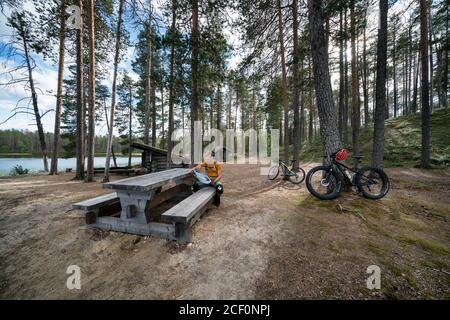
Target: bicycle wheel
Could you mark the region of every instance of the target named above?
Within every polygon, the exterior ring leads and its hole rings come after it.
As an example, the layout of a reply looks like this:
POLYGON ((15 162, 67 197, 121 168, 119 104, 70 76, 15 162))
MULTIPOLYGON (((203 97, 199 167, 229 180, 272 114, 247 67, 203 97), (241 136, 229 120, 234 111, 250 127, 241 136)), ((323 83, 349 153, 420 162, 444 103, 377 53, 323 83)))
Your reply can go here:
POLYGON ((340 178, 335 171, 331 171, 331 168, 328 166, 319 166, 314 168, 309 171, 306 177, 306 185, 309 192, 316 197, 322 200, 329 200, 337 198, 341 192, 342 182, 340 178))
POLYGON ((279 166, 277 165, 278 166, 274 166, 269 169, 268 176, 269 180, 273 180, 277 178, 279 174, 279 166))
POLYGON ((298 172, 291 172, 295 174, 294 175, 290 175, 289 178, 290 182, 294 184, 300 184, 305 178, 305 172, 302 168, 298 168, 298 172))
POLYGON ((375 200, 383 198, 387 194, 389 190, 389 181, 388 177, 385 172, 381 169, 373 167, 365 167, 360 169, 356 175, 356 180, 355 180, 358 191, 362 193, 364 197, 375 200))

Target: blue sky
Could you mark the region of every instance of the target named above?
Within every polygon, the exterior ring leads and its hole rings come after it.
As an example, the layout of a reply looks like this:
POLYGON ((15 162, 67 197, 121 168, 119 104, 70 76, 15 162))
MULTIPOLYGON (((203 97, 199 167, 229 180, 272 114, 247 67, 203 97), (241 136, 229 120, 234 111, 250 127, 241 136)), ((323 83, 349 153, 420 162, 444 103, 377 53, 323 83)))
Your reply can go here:
MULTIPOLYGON (((45 112, 55 107, 56 100, 54 96, 56 94, 57 76, 57 64, 52 61, 45 61, 40 55, 32 54, 33 59, 36 61, 37 67, 34 71, 35 86, 42 90, 45 94, 39 94, 38 101, 41 112, 45 112)), ((7 87, 0 86, 0 123, 12 115, 11 111, 19 100, 22 98, 30 96, 29 92, 26 92, 21 84, 7 87)), ((9 129, 25 129, 34 131, 36 128, 34 119, 32 115, 20 114, 0 126, 0 130, 9 129)), ((138 76, 131 70, 131 61, 133 60, 135 53, 134 47, 129 47, 119 66, 119 70, 125 70, 136 80, 138 76)), ((0 14, 0 43, 6 43, 12 33, 10 29, 6 25, 7 17, 11 13, 7 10, 4 15, 0 14)), ((52 132, 54 128, 54 112, 49 111, 42 120, 45 132, 52 132)), ((14 65, 14 61, 8 61, 5 56, 0 53, 0 75, 9 67, 14 65)), ((226 29, 225 34, 231 44, 239 44, 239 35, 230 30, 226 29)), ((130 34, 131 40, 135 41, 140 28, 133 28, 125 22, 125 26, 130 34)), ((231 68, 235 68, 240 60, 240 55, 235 53, 229 62, 231 68)), ((106 134, 106 123, 100 123, 96 130, 97 134, 106 134)), ((112 64, 110 74, 106 75, 104 82, 111 89, 112 77, 112 64)), ((161 1, 153 1, 154 11, 156 15, 160 12, 161 1)), ((24 5, 25 10, 33 12, 35 7, 28 1, 24 5)), ((66 54, 66 67, 73 62, 66 54)), ((0 77, 0 82, 4 82, 4 78, 0 77)), ((25 100, 21 105, 26 106, 25 100)), ((232 16, 236 14, 231 13, 232 16)))

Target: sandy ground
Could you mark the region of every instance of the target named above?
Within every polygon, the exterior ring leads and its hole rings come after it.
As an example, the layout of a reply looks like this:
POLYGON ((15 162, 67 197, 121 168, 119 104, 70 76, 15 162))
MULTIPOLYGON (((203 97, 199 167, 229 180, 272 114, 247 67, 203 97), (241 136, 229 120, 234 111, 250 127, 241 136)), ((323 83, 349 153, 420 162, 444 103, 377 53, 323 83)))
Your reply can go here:
POLYGON ((105 192, 99 182, 87 184, 71 180, 71 175, 23 177, 0 179, 0 298, 79 299, 192 299, 267 299, 340 298, 361 299, 412 298, 450 298, 450 171, 423 171, 416 169, 387 169, 393 187, 387 197, 378 201, 366 200, 353 193, 345 193, 335 201, 320 201, 310 196, 304 184, 297 186, 278 180, 273 182, 259 175, 259 167, 247 165, 226 165, 224 169, 225 192, 220 208, 211 208, 195 226, 192 244, 182 244, 157 238, 94 230, 85 227, 83 211, 71 210, 71 204, 105 192), (374 264, 381 267, 381 290, 366 289, 367 267, 374 264), (81 268, 81 290, 66 289, 67 267, 74 264, 81 268))

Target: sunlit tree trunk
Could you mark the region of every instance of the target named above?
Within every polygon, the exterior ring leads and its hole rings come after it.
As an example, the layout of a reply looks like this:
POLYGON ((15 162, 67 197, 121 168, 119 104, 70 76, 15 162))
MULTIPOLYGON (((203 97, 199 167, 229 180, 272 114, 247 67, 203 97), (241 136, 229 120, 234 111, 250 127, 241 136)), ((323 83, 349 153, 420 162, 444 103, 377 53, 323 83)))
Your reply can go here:
POLYGON ((320 123, 320 132, 324 145, 325 153, 330 154, 341 148, 341 144, 338 131, 337 118, 334 106, 331 83, 326 39, 323 26, 323 0, 308 0, 310 35, 310 39, 314 76, 314 82, 316 94, 316 99, 320 123))
POLYGON ((83 68, 84 70, 83 45, 83 0, 79 0, 78 5, 80 9, 81 20, 79 29, 76 32, 76 54, 77 94, 76 101, 77 106, 76 125, 76 179, 84 179, 85 175, 84 169, 85 165, 85 114, 84 91, 84 83, 83 79, 84 75, 83 68))
POLYGON ((198 95, 198 76, 199 42, 199 28, 198 17, 199 13, 198 6, 198 0, 191 0, 192 10, 192 48, 191 65, 192 81, 191 104, 191 163, 194 164, 194 141, 195 137, 194 132, 194 124, 198 119, 199 100, 198 95))
POLYGON ((66 27, 65 22, 65 11, 66 9, 65 0, 62 0, 60 6, 60 23, 59 46, 59 57, 57 90, 56 101, 55 116, 54 135, 53 152, 52 157, 50 174, 58 174, 58 160, 60 144, 60 127, 61 117, 62 101, 63 79, 64 68, 65 48, 65 31, 66 27))
POLYGON ((87 145, 88 149, 87 154, 88 161, 87 166, 87 182, 92 182, 94 179, 94 158, 95 136, 95 41, 94 18, 94 0, 88 0, 88 24, 89 58, 89 76, 88 80, 89 84, 89 95, 88 132, 88 138, 87 145))
POLYGON ((282 101, 284 113, 284 159, 285 163, 289 163, 289 120, 288 107, 287 76, 285 60, 285 48, 284 39, 283 20, 281 6, 281 0, 278 0, 278 28, 279 36, 280 54, 282 74, 282 101))
POLYGON ((117 30, 116 35, 116 39, 114 59, 113 73, 112 92, 111 99, 110 118, 109 122, 110 124, 108 132, 108 137, 106 155, 105 168, 103 182, 108 182, 110 174, 110 164, 112 145, 113 139, 114 123, 114 119, 116 99, 116 87, 118 67, 120 52, 121 41, 122 27, 122 17, 124 4, 124 0, 120 0, 119 5, 117 30))
MULTIPOLYGON (((352 0, 351 5, 351 49, 352 59, 351 63, 352 83, 352 114, 351 118, 352 128, 352 137, 353 151, 354 155, 360 155, 359 146, 359 140, 360 118, 359 94, 358 91, 358 70, 357 61, 358 61, 356 49, 356 25, 354 7, 354 0, 352 0)), ((357 162, 355 157, 355 167, 357 162)))
POLYGON ((171 138, 174 131, 174 93, 174 83, 175 79, 174 75, 175 49, 176 25, 177 14, 177 0, 172 0, 172 22, 170 31, 171 41, 170 65, 169 78, 169 116, 168 123, 167 146, 167 169, 171 168, 172 162, 171 156, 173 145, 171 138))

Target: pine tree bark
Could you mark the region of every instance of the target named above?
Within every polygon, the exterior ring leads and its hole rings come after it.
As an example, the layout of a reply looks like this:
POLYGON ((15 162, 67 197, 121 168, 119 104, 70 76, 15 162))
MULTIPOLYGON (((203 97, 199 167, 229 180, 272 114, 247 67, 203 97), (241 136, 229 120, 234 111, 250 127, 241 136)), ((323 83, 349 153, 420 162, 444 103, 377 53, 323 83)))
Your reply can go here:
POLYGON ((379 5, 380 14, 377 47, 377 64, 376 87, 376 101, 374 123, 374 133, 373 144, 372 165, 381 168, 383 167, 384 147, 384 131, 385 123, 386 101, 386 77, 387 67, 386 69, 387 61, 387 27, 388 5, 388 0, 380 0, 379 5))
POLYGON ((161 137, 162 137, 161 141, 161 145, 162 149, 165 149, 165 141, 166 143, 165 134, 165 121, 164 117, 165 113, 164 106, 164 81, 163 76, 161 71, 161 78, 160 91, 161 97, 160 95, 161 103, 161 137))
POLYGON ((95 137, 95 66, 95 47, 94 12, 94 0, 88 0, 88 32, 89 54, 89 75, 88 79, 89 85, 88 99, 89 101, 88 124, 87 159, 88 157, 87 170, 87 182, 92 182, 94 179, 94 159, 95 137))
POLYGON ((122 31, 122 19, 124 3, 124 0, 120 0, 119 4, 118 15, 118 20, 116 36, 115 53, 114 58, 112 90, 111 101, 110 115, 107 146, 106 154, 105 167, 103 182, 109 182, 110 172, 110 167, 112 144, 113 139, 114 123, 115 108, 116 100, 116 87, 119 58, 120 56, 121 39, 122 31))
POLYGON ((84 167, 85 169, 85 117, 84 88, 84 83, 83 79, 84 75, 83 38, 83 0, 78 0, 78 5, 80 9, 81 21, 79 29, 76 32, 76 65, 77 83, 76 102, 77 106, 76 123, 76 179, 84 179, 85 175, 84 167))
POLYGON ((132 141, 132 101, 133 98, 132 93, 132 86, 130 83, 129 90, 129 99, 128 103, 129 111, 129 120, 128 118, 129 124, 128 123, 129 129, 129 135, 128 139, 129 143, 128 152, 128 167, 131 167, 132 155, 132 149, 131 145, 132 141))
POLYGON ((345 94, 344 90, 345 90, 344 67, 344 45, 343 36, 344 32, 343 27, 343 11, 342 8, 340 12, 339 27, 339 97, 338 120, 338 127, 341 139, 343 139, 343 129, 344 125, 343 120, 344 106, 345 94))
POLYGON ((367 7, 365 11, 366 26, 364 27, 363 34, 363 57, 362 62, 363 76, 363 85, 364 107, 364 126, 366 130, 368 128, 369 120, 369 103, 368 74, 367 51, 367 40, 366 36, 367 26, 367 7))
POLYGON ((167 168, 170 169, 172 165, 172 159, 171 155, 173 147, 172 136, 174 129, 174 89, 175 83, 174 85, 175 77, 174 79, 175 47, 176 28, 177 12, 177 0, 172 0, 172 22, 170 31, 171 39, 171 44, 169 80, 169 116, 168 123, 167 146, 167 168))
MULTIPOLYGON (((433 28, 431 12, 431 6, 433 2, 433 0, 429 0, 430 4, 430 10, 428 10, 428 20, 429 26, 428 30, 429 34, 429 39, 428 43, 429 49, 429 71, 430 75, 429 80, 430 86, 429 84, 430 95, 429 93, 430 103, 430 112, 432 112, 433 108, 433 69, 434 71, 433 53, 432 40, 433 28)), ((448 20, 447 18, 447 22, 448 24, 448 20)))
POLYGON ((299 62, 300 57, 299 55, 298 32, 299 27, 298 10, 298 0, 293 0, 292 6, 293 28, 293 72, 293 100, 292 107, 294 115, 293 142, 293 159, 295 160, 293 168, 294 171, 297 171, 299 166, 299 161, 300 143, 302 138, 302 134, 300 129, 300 116, 299 112, 300 96, 300 85, 299 62))
POLYGON ((417 100, 418 94, 418 81, 419 75, 420 57, 420 53, 418 53, 417 56, 417 61, 415 58, 414 67, 414 77, 413 94, 411 108, 413 113, 415 113, 417 112, 418 102, 417 104, 418 98, 417 100))
POLYGON ((341 148, 341 142, 339 136, 336 113, 334 107, 329 69, 329 65, 326 39, 324 34, 323 21, 323 0, 308 0, 311 50, 313 66, 315 91, 316 91, 316 99, 320 123, 320 132, 324 145, 325 153, 329 154, 334 153, 337 149, 341 148))
MULTIPOLYGON (((313 140, 314 133, 313 122, 314 109, 313 98, 313 86, 311 83, 309 86, 309 93, 308 97, 309 103, 309 115, 308 136, 308 140, 309 144, 312 144, 313 140)), ((311 58, 309 58, 308 65, 308 78, 312 80, 312 73, 311 58)))
POLYGON ((394 118, 397 117, 398 104, 397 99, 397 80, 396 61, 396 22, 394 22, 393 31, 393 49, 392 53, 393 67, 393 90, 394 118))
POLYGON ((145 103, 144 126, 144 143, 148 145, 150 140, 150 115, 152 108, 151 91, 152 84, 151 86, 152 63, 152 11, 151 0, 148 0, 148 4, 149 16, 148 20, 147 41, 148 48, 147 57, 147 67, 146 96, 145 103))
POLYGON ((217 110, 216 128, 217 130, 221 130, 222 125, 221 127, 222 108, 221 84, 220 80, 217 84, 216 94, 217 110))
MULTIPOLYGON (((352 0, 351 3, 351 45, 352 59, 351 63, 352 83, 352 114, 351 118, 352 128, 352 138, 353 152, 355 156, 360 156, 359 143, 360 116, 359 96, 358 89, 358 70, 357 61, 358 61, 356 49, 356 25, 354 7, 354 0, 352 0)), ((355 166, 357 165, 357 158, 354 158, 355 166)))
POLYGON ((283 24, 283 20, 281 6, 281 0, 278 0, 278 28, 279 36, 280 54, 282 74, 282 100, 284 115, 284 161, 285 163, 289 163, 289 124, 288 101, 288 95, 287 91, 288 89, 287 80, 287 76, 285 58, 285 50, 283 24))
POLYGON ((150 93, 152 108, 151 110, 152 114, 152 119, 151 132, 152 130, 151 139, 151 145, 154 147, 156 147, 157 134, 156 131, 156 116, 157 112, 156 105, 156 85, 154 82, 153 85, 151 87, 151 95, 150 93))
POLYGON ((421 60, 421 89, 422 99, 421 103, 422 111, 422 147, 421 168, 429 168, 430 150, 430 111, 429 88, 428 49, 428 37, 427 14, 427 0, 420 0, 420 38, 421 60))
POLYGON ((60 23, 59 46, 59 58, 57 88, 56 102, 55 115, 54 138, 52 158, 51 164, 50 175, 58 174, 58 162, 60 143, 60 127, 61 117, 62 101, 63 79, 64 68, 65 48, 64 44, 65 42, 65 31, 66 27, 65 22, 65 11, 66 9, 65 0, 62 0, 60 6, 60 23))
POLYGON ((198 111, 199 107, 198 90, 198 79, 199 39, 198 6, 198 0, 191 0, 192 10, 192 51, 191 64, 192 82, 191 105, 191 163, 194 164, 194 148, 195 142, 194 127, 195 121, 198 121, 198 111))
POLYGON ((348 46, 347 41, 347 35, 348 31, 347 22, 347 7, 345 7, 344 12, 344 32, 345 36, 344 41, 344 94, 344 101, 343 120, 342 118, 343 126, 343 142, 344 146, 348 146, 348 120, 349 100, 349 91, 348 86, 349 88, 348 73, 348 57, 347 50, 348 46))

